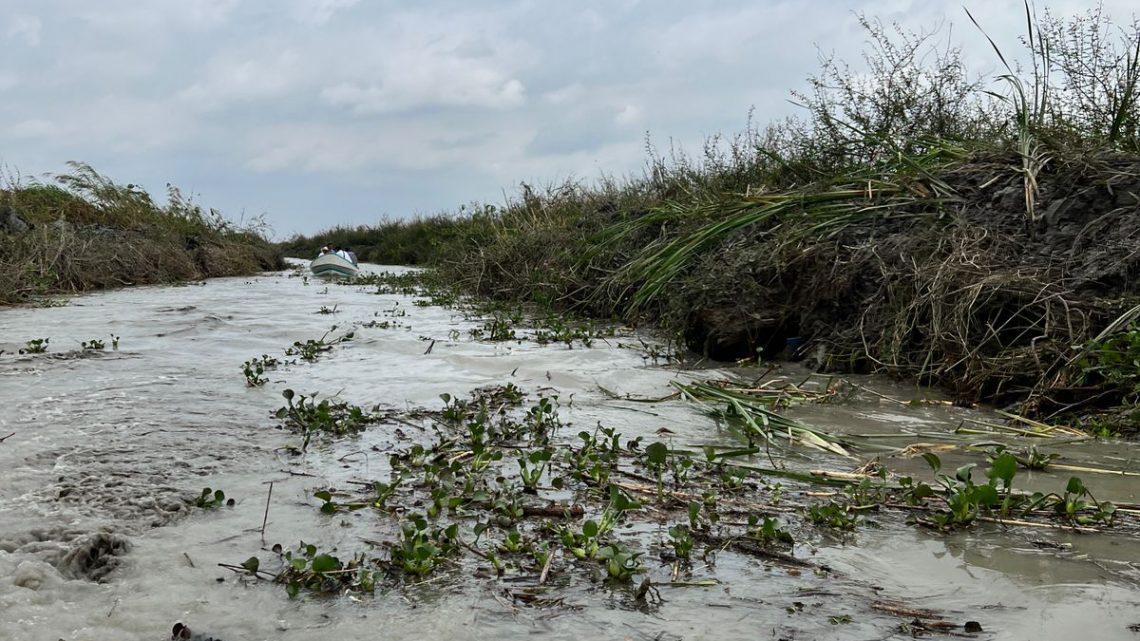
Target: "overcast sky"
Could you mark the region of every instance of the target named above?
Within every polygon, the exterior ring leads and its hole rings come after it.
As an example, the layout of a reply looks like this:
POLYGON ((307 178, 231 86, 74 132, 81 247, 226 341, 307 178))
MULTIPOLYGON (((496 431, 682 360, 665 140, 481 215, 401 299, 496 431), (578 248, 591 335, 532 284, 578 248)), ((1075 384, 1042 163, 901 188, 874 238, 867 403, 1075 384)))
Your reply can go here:
MULTIPOLYGON (((82 160, 121 183, 140 183, 158 195, 170 181, 235 219, 265 213, 276 235, 452 210, 470 201, 500 202, 523 181, 541 185, 564 179, 639 172, 644 163, 646 135, 664 149, 673 141, 695 152, 707 135, 743 130, 751 107, 759 124, 796 112, 788 94, 816 69, 819 50, 856 60, 863 41, 855 11, 917 28, 936 26, 966 47, 978 70, 996 73, 997 61, 962 11, 962 3, 933 0, 673 1, 606 0, 397 1, 370 0, 0 0, 0 162, 27 177, 62 171, 67 160, 82 160)), ((1025 22, 1020 0, 964 0, 993 37, 1013 49, 1025 22)), ((1132 2, 1110 0, 1105 8, 1122 18, 1130 15, 1132 2)), ((1083 9, 1087 2, 1049 2, 1058 13, 1083 9)))

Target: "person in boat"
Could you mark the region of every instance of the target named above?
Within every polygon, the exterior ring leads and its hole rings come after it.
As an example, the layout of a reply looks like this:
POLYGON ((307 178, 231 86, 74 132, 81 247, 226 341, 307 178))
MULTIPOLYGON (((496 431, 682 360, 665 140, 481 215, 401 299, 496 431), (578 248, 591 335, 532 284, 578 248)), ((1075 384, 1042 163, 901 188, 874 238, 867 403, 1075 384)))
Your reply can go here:
POLYGON ((318 256, 322 256, 330 252, 330 247, 326 245, 321 248, 318 256))
POLYGON ((351 261, 353 265, 358 265, 358 260, 356 255, 349 247, 345 247, 342 251, 343 251, 345 258, 351 261))

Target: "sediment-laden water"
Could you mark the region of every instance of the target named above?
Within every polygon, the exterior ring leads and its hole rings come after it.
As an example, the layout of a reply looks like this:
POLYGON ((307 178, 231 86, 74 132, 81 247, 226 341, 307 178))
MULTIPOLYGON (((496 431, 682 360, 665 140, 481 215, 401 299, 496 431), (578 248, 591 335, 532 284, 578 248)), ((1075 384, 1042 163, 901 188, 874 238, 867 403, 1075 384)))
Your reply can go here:
MULTIPOLYGON (((729 551, 693 571, 693 580, 716 580, 710 585, 667 585, 668 568, 645 556, 660 597, 650 605, 602 581, 560 584, 556 602, 539 607, 514 600, 510 591, 528 577, 466 578, 453 573, 403 589, 379 588, 373 596, 288 598, 281 585, 244 579, 218 563, 237 564, 279 542, 287 548, 304 541, 349 551, 376 534, 375 518, 366 511, 323 516, 312 490, 376 477, 398 443, 389 426, 337 440, 319 438, 299 457, 289 452, 300 440, 269 415, 281 405, 285 387, 371 406, 439 409, 441 394, 465 395, 471 389, 510 382, 529 393, 557 394, 571 433, 600 424, 685 447, 732 439, 695 407, 678 400, 650 405, 612 398, 607 392, 659 398, 672 392, 669 382, 732 375, 728 370, 688 369, 653 362, 631 337, 595 341, 591 347, 473 340, 467 331, 479 324, 443 307, 414 305, 412 297, 310 281, 291 272, 180 287, 148 287, 77 297, 60 307, 0 310, 0 314, 0 456, 0 640, 165 640, 175 620, 228 641, 273 639, 458 638, 800 639, 908 638, 902 606, 939 611, 951 622, 979 621, 984 639, 1133 639, 1140 620, 1140 542, 1128 536, 982 524, 956 534, 941 534, 886 517, 844 539, 819 537, 799 542, 794 554, 831 567, 832 574, 793 571, 729 551), (327 333, 356 332, 319 360, 273 369, 264 388, 246 387, 242 362, 327 333), (236 505, 206 510, 191 505, 205 487, 221 489, 236 505), (49 337, 47 353, 19 355, 24 342, 49 337), (81 350, 82 341, 105 340, 106 350, 81 350), (262 525, 271 481, 273 489, 263 538, 262 525)), ((989 419, 985 412, 931 404, 904 406, 871 394, 857 394, 847 402, 793 407, 789 415, 837 433, 949 432, 967 419, 989 419)), ((1137 448, 1129 443, 1084 442, 1043 444, 1072 464, 1138 471, 1137 448)), ((1140 482, 1135 477, 1082 474, 1096 498, 1136 503, 1140 482)), ((816 453, 775 463, 847 471, 859 463, 816 453)), ((1070 477, 1067 471, 1019 475, 1018 487, 1055 491, 1070 477)), ((897 399, 935 395, 881 381, 858 382, 897 399)), ((890 469, 930 477, 924 461, 899 457, 888 460, 890 469)), ((945 454, 947 468, 977 457, 945 454)), ((644 538, 660 537, 649 523, 644 538)))

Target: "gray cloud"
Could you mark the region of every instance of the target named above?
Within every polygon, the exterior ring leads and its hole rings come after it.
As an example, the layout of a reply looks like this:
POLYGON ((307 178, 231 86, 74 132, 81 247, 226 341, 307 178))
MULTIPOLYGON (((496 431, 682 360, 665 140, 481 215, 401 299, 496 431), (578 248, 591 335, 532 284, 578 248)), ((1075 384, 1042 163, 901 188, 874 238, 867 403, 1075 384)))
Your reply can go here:
MULTIPOLYGON (((956 4, 907 0, 792 1, 788 0, 585 0, 576 4, 512 0, 493 2, 361 0, 99 0, 0 1, 7 22, 0 32, 5 54, 0 61, 0 160, 28 174, 62 170, 65 160, 85 160, 118 180, 143 184, 159 193, 169 180, 233 215, 266 213, 279 234, 450 209, 471 200, 497 200, 520 181, 536 183, 636 172, 642 167, 646 131, 662 147, 674 142, 695 151, 707 135, 741 130, 752 106, 760 123, 795 112, 787 93, 816 68, 818 50, 855 60, 864 39, 852 12, 863 11, 916 28, 948 21, 980 71, 996 68, 993 53, 956 4)), ((971 9, 994 38, 1014 49, 1024 21, 1019 6, 979 2, 971 9)), ((1050 3, 1059 13, 1082 10, 1086 3, 1068 0, 1050 3)), ((1111 0, 1105 8, 1125 17, 1131 3, 1111 0)))

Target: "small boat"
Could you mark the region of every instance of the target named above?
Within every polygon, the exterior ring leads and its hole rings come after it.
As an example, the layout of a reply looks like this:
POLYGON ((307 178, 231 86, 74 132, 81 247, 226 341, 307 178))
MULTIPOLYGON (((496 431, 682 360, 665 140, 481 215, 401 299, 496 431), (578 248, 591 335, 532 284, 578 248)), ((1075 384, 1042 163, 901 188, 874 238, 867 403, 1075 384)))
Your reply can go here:
POLYGON ((347 259, 333 252, 328 252, 319 256, 310 263, 310 270, 315 276, 333 278, 353 278, 359 273, 359 269, 358 265, 347 259))

